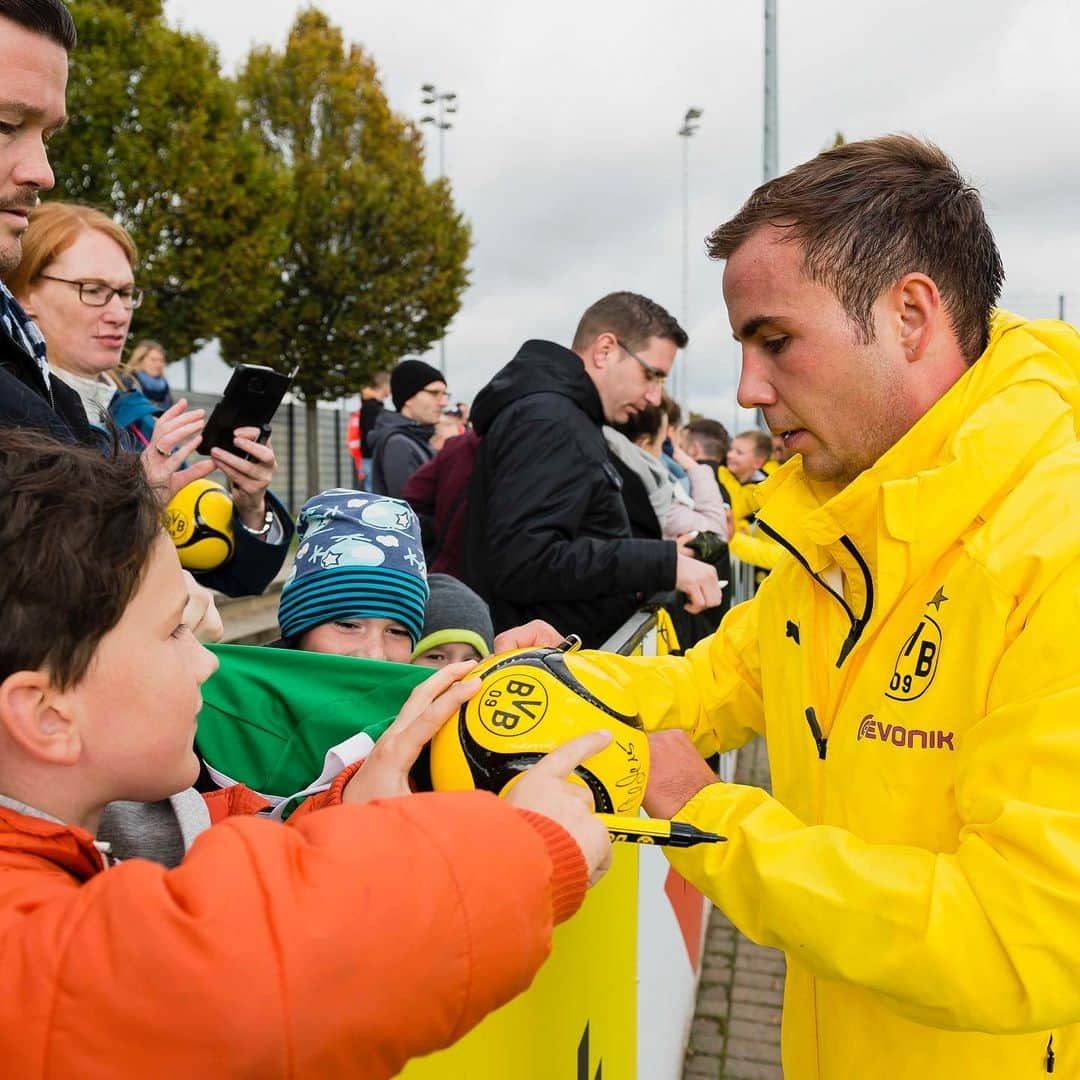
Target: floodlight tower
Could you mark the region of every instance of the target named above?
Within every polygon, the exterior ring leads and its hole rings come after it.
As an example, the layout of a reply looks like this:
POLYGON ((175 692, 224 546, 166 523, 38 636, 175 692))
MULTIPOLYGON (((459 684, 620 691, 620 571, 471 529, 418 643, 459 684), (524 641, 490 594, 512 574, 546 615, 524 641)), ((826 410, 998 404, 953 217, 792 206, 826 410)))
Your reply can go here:
MULTIPOLYGON (((435 106, 434 115, 429 113, 421 117, 420 124, 433 124, 438 133, 439 159, 439 178, 445 178, 445 159, 444 138, 445 132, 454 126, 446 117, 457 113, 457 93, 450 91, 439 91, 433 83, 426 83, 421 86, 422 102, 425 106, 435 106)), ((445 333, 439 344, 440 370, 445 377, 446 371, 445 333)))
POLYGON ((435 106, 435 115, 427 114, 421 118, 420 124, 433 124, 438 132, 439 152, 439 177, 445 177, 444 133, 454 125, 445 118, 457 112, 457 93, 439 91, 432 83, 424 83, 421 88, 423 96, 422 103, 426 106, 435 106))

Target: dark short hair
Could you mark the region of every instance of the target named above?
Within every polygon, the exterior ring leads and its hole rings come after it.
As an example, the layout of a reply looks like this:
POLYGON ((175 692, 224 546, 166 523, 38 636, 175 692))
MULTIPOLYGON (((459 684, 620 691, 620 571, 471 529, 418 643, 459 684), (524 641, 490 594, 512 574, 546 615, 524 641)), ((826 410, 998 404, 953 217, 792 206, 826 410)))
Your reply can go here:
POLYGON ((669 424, 673 427, 677 427, 681 424, 682 412, 680 405, 665 393, 662 395, 661 406, 667 414, 669 424))
POLYGON ((772 225, 803 246, 803 271, 809 279, 829 287, 868 343, 874 340, 872 309, 878 297, 907 273, 922 272, 935 281, 962 354, 970 365, 988 345, 990 320, 1004 280, 1003 265, 976 188, 966 182, 948 156, 935 145, 905 134, 839 145, 757 188, 734 218, 718 227, 706 240, 711 258, 728 259, 759 226, 772 225))
POLYGON ((752 445, 757 456, 767 460, 771 457, 773 448, 771 436, 768 432, 755 428, 738 433, 734 438, 748 440, 752 445))
POLYGON ((582 316, 574 335, 572 349, 583 349, 602 333, 610 332, 631 349, 643 347, 650 338, 656 337, 673 342, 677 348, 685 348, 688 343, 688 335, 673 316, 657 303, 639 294, 623 291, 609 294, 590 306, 582 316))
POLYGON ((661 406, 648 405, 634 414, 624 421, 611 426, 632 442, 636 442, 639 437, 646 436, 650 441, 656 437, 661 429, 666 410, 661 406))
POLYGON ((116 626, 133 596, 144 573, 153 543, 161 534, 161 511, 137 455, 128 453, 106 455, 96 448, 66 445, 39 432, 0 427, 0 613, 0 681, 17 671, 46 669, 55 686, 64 689, 77 683, 85 674, 102 638, 116 626))
POLYGON ((699 418, 689 422, 684 429, 684 437, 693 440, 708 458, 722 463, 725 459, 730 446, 730 437, 726 428, 718 421, 706 418, 699 418))
POLYGON ((31 32, 45 37, 70 52, 75 48, 77 41, 76 27, 68 8, 59 0, 0 0, 0 18, 5 18, 31 32))

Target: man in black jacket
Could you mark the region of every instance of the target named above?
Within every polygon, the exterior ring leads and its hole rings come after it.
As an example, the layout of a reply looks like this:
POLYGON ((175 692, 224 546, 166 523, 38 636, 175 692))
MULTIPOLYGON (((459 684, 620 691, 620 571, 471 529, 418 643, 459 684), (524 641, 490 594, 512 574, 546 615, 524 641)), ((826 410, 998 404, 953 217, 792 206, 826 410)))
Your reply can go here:
POLYGON ((372 491, 399 499, 409 478, 423 465, 434 458, 436 452, 431 442, 437 422, 449 400, 445 380, 439 371, 425 362, 410 358, 399 363, 390 375, 391 396, 396 412, 379 412, 370 442, 373 450, 372 491))
POLYGON ((689 599, 688 610, 701 610, 721 602, 715 569, 678 553, 675 542, 633 538, 621 494, 621 477, 610 460, 601 428, 604 423, 619 423, 649 404, 659 404, 663 382, 688 337, 673 317, 650 299, 624 291, 604 297, 584 313, 570 350, 549 341, 530 340, 477 396, 471 417, 481 440, 470 490, 465 579, 489 601, 497 631, 534 619, 545 619, 561 632, 579 634, 588 646, 601 645, 633 612, 640 598, 677 587, 689 599))

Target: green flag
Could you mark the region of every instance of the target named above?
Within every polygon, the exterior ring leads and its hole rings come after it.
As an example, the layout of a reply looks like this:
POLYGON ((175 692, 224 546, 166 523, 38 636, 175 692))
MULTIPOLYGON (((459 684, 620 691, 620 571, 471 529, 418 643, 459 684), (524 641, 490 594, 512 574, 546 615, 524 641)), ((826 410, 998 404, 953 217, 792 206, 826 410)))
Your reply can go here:
POLYGON ((287 815, 294 796, 317 784, 329 770, 333 776, 343 765, 359 759, 391 723, 413 689, 432 674, 431 668, 275 648, 235 645, 210 646, 220 662, 219 670, 202 686, 203 706, 198 716, 197 747, 212 777, 222 786, 239 781, 272 801, 287 815), (343 756, 327 757, 330 751, 344 746, 343 756))

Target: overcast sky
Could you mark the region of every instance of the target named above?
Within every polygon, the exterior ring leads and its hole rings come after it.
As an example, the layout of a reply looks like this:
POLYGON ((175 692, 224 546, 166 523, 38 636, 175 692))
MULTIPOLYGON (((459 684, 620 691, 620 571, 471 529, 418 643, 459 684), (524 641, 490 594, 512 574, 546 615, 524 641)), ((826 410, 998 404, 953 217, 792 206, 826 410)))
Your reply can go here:
MULTIPOLYGON (((582 309, 615 288, 644 292, 678 315, 690 333, 687 394, 692 406, 734 426, 733 388, 737 357, 721 295, 721 269, 703 256, 703 236, 734 212, 762 177, 763 3, 759 0, 690 0, 662 5, 654 0, 549 0, 545 3, 412 0, 322 0, 321 9, 376 58, 392 107, 416 120, 424 113, 418 88, 426 81, 459 94, 460 111, 446 137, 446 165, 458 204, 473 225, 472 284, 446 342, 448 382, 455 396, 469 399, 529 336, 568 342, 582 309), (690 263, 688 312, 682 312, 682 141, 675 133, 688 106, 705 110, 690 147, 690 263)), ((1058 293, 1065 293, 1067 317, 1080 319, 1080 65, 1076 61, 1080 5, 1059 0, 910 0, 901 7, 883 0, 843 3, 833 0, 779 0, 779 124, 781 170, 813 156, 840 132, 849 140, 901 130, 937 140, 981 189, 1007 266, 1006 304, 1029 315, 1056 315, 1058 293)), ((254 43, 281 47, 300 5, 294 0, 259 0, 258 5, 205 0, 165 0, 169 20, 216 43, 227 71, 235 70, 254 43)), ((429 128, 429 167, 437 173, 438 149, 429 128)))

